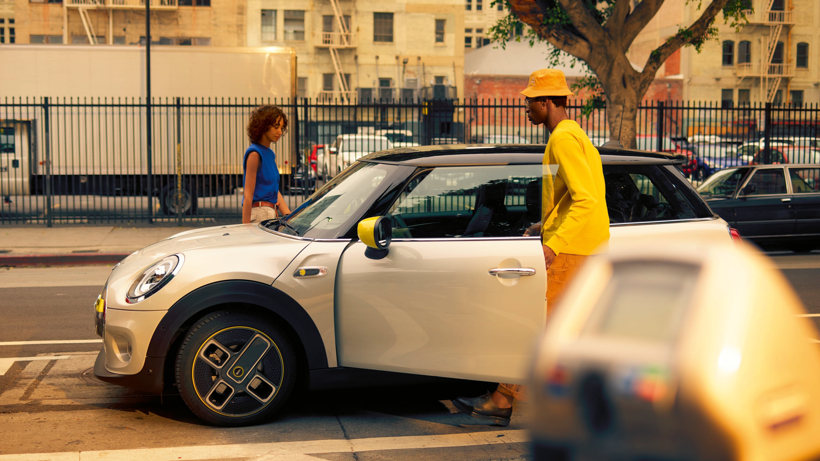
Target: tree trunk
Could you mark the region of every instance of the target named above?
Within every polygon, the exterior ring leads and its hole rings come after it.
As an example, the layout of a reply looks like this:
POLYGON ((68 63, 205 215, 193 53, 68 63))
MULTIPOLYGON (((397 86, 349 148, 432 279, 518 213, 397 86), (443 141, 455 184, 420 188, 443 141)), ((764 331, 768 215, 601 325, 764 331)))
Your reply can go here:
POLYGON ((636 149, 637 119, 637 105, 635 101, 629 97, 618 102, 607 99, 607 120, 610 132, 610 139, 619 141, 625 148, 636 149))

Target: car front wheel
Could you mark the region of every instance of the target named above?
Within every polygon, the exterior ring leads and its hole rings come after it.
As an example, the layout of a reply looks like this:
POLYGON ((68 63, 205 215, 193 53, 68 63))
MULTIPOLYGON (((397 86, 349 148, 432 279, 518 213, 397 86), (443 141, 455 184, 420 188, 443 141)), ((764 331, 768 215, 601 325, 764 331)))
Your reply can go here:
POLYGON ((254 316, 243 313, 222 311, 207 315, 190 328, 179 351, 176 362, 176 379, 180 393, 187 406, 200 418, 209 423, 222 426, 243 426, 257 423, 269 418, 282 408, 293 390, 296 377, 296 357, 287 336, 273 324, 254 316))

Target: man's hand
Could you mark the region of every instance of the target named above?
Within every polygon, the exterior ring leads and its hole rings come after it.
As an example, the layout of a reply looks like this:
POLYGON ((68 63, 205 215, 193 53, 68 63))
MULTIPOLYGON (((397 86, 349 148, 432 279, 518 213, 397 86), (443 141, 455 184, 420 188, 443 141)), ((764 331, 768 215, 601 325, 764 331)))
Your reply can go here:
POLYGON ((546 266, 547 269, 549 269, 556 257, 555 253, 550 247, 546 245, 542 245, 546 266))

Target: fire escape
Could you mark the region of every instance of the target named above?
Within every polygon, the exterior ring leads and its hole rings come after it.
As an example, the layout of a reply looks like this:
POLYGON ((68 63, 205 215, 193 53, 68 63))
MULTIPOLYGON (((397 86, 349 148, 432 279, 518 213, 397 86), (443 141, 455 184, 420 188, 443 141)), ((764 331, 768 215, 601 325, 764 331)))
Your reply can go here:
POLYGON ((319 101, 330 102, 334 101, 345 102, 355 102, 356 94, 350 87, 350 83, 346 77, 343 67, 340 55, 340 50, 355 49, 357 41, 357 34, 350 31, 350 25, 343 15, 338 0, 330 0, 334 13, 334 23, 338 31, 323 31, 316 47, 328 48, 334 68, 335 76, 339 91, 322 91, 319 96, 319 101))
MULTIPOLYGON (((68 9, 73 7, 77 9, 85 31, 89 44, 95 45, 99 43, 99 39, 94 30, 92 19, 88 12, 91 10, 102 10, 106 11, 108 20, 108 27, 105 40, 109 44, 113 44, 113 10, 145 10, 145 0, 63 0, 64 13, 63 18, 63 43, 67 44, 70 43, 68 24, 68 9)), ((177 0, 150 0, 150 5, 152 10, 176 10, 178 6, 177 0)))
POLYGON ((765 7, 760 10, 748 10, 746 14, 749 21, 746 27, 763 27, 769 29, 768 37, 761 34, 757 46, 758 52, 753 54, 751 62, 737 64, 736 75, 740 78, 740 82, 747 77, 759 80, 760 100, 770 103, 774 101, 781 84, 794 76, 794 69, 791 61, 788 57, 788 50, 791 50, 791 28, 795 23, 794 12, 790 0, 763 0, 765 7), (780 38, 785 34, 785 44, 780 38))

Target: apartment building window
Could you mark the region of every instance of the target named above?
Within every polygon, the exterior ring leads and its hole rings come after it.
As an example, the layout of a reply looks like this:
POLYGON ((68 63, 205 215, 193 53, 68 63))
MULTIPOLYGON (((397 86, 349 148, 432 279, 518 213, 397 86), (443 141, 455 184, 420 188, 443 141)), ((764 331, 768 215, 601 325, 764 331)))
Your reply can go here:
POLYGON ((782 105, 783 101, 783 91, 781 90, 777 90, 774 97, 773 104, 774 106, 778 106, 782 105))
POLYGON ((284 10, 284 40, 289 41, 304 41, 305 37, 305 10, 284 10))
POLYGON ((50 36, 42 35, 30 35, 30 44, 63 44, 62 35, 54 35, 50 36))
POLYGON ((0 27, 0 44, 4 44, 5 42, 5 29, 4 27, 0 27))
POLYGON ((472 28, 468 29, 465 29, 465 47, 467 48, 471 48, 472 46, 472 28))
POLYGON ((797 43, 796 56, 796 68, 808 68, 809 50, 809 44, 804 42, 797 43))
POLYGON ((323 32, 328 33, 333 32, 333 25, 335 17, 332 15, 325 15, 321 18, 323 18, 323 32))
POLYGON ((445 20, 441 19, 437 19, 435 22, 435 43, 444 43, 445 27, 445 20))
POLYGON ((730 40, 723 41, 722 62, 722 66, 734 66, 734 42, 730 40))
POLYGON ((261 41, 265 42, 276 41, 276 17, 277 13, 276 10, 261 10, 261 41))
POLYGON ((177 0, 179 6, 196 6, 207 7, 211 6, 210 4, 210 0, 177 0))
POLYGON ((49 3, 58 4, 62 3, 62 0, 29 0, 31 4, 32 3, 49 3))
POLYGON ((116 45, 125 45, 126 43, 126 37, 124 36, 114 36, 113 39, 113 44, 116 45))
POLYGON ((784 54, 784 44, 781 40, 776 44, 774 52, 772 56, 772 64, 783 64, 784 54))
POLYGON ((732 108, 734 103, 733 99, 733 95, 734 89, 722 89, 721 94, 721 107, 727 109, 732 108))
POLYGON ((331 73, 324 73, 323 76, 323 91, 332 92, 334 89, 334 80, 335 74, 331 73))
POLYGON ((503 11, 504 9, 504 4, 503 0, 496 0, 496 3, 497 11, 503 11))
POLYGON ((8 18, 8 27, 6 27, 6 18, 0 18, 0 44, 7 43, 14 44, 16 40, 16 36, 14 24, 15 24, 15 20, 12 18, 8 18))
POLYGON ((209 37, 195 37, 191 40, 193 41, 193 46, 211 46, 211 38, 209 37))
POLYGON ((466 4, 465 4, 467 12, 472 10, 472 0, 466 0, 466 4))
POLYGON ((790 92, 790 97, 791 105, 795 107, 802 107, 803 105, 803 91, 801 90, 793 90, 791 91, 790 92))
POLYGON ((738 89, 738 106, 744 107, 745 106, 749 106, 751 102, 750 97, 751 92, 750 89, 738 89))
POLYGON ((297 97, 302 98, 308 97, 307 96, 307 82, 308 78, 306 77, 297 77, 297 97))
MULTIPOLYGON (((87 35, 76 35, 71 37, 71 44, 90 44, 89 39, 87 35)), ((104 36, 96 36, 95 38, 97 44, 105 44, 106 40, 104 36)), ((166 44, 165 42, 160 44, 166 44)))
POLYGON ((374 42, 393 42, 393 13, 374 13, 374 42))
POLYGON ((751 63, 751 42, 745 40, 739 42, 738 47, 738 64, 747 63, 751 63))
POLYGON ((774 11, 784 11, 785 9, 785 4, 784 0, 773 0, 771 10, 774 11))
POLYGON ((476 4, 476 11, 482 11, 483 7, 483 0, 475 0, 476 4))

